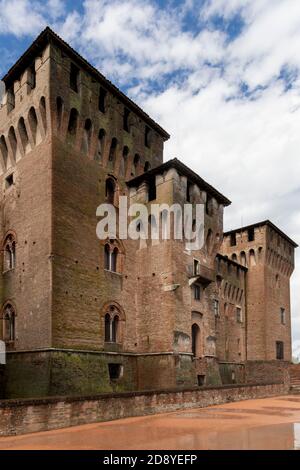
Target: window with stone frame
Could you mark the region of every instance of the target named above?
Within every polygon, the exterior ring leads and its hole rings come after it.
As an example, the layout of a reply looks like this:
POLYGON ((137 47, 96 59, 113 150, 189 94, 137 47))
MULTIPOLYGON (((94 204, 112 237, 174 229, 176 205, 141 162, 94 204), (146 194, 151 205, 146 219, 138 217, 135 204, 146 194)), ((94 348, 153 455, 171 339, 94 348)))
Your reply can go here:
POLYGON ((9 343, 14 342, 15 340, 15 318, 16 316, 14 307, 10 304, 9 303, 5 305, 2 316, 3 324, 3 341, 9 343))
POLYGON ((12 270, 15 268, 16 264, 16 242, 14 236, 10 233, 6 238, 4 244, 4 257, 3 268, 4 272, 7 271, 12 270))

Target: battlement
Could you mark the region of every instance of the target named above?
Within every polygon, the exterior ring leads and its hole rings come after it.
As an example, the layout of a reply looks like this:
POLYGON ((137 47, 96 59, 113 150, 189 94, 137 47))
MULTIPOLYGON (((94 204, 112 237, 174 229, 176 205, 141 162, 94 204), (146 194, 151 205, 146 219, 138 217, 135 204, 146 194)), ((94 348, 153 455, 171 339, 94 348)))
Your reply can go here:
POLYGON ((282 274, 290 277, 294 269, 294 252, 298 245, 273 224, 269 220, 256 224, 234 230, 224 233, 224 237, 222 247, 222 252, 230 257, 232 260, 250 268, 260 264, 265 264, 276 270, 282 274))
POLYGON ((121 178, 129 179, 163 163, 163 143, 169 138, 169 134, 165 131, 140 108, 51 30, 46 28, 17 62, 8 72, 3 79, 6 88, 0 112, 0 126, 2 173, 9 169, 34 146, 40 142, 48 127, 50 132, 77 152, 98 163, 121 178), (40 98, 49 107, 48 124, 45 115, 46 111, 40 108, 40 98), (38 135, 35 139, 30 122, 35 121, 38 135))

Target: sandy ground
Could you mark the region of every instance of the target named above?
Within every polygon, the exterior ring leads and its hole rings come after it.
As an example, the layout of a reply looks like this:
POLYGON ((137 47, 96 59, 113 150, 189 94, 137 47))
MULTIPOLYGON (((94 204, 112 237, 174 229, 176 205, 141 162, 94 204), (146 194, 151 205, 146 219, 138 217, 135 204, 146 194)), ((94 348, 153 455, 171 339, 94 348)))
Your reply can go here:
POLYGON ((242 449, 300 449, 300 395, 246 401, 199 409, 182 410, 178 412, 106 422, 14 437, 0 438, 0 450, 25 449, 88 449, 121 450, 128 449, 163 450, 242 449))

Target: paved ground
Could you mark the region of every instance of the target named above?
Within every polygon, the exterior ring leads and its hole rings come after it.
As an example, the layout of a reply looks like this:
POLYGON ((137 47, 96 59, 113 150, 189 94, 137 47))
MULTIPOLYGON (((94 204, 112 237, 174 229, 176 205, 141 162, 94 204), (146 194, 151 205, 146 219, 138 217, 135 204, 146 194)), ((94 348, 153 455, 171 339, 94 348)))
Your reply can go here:
POLYGON ((194 409, 165 414, 120 420, 22 436, 5 438, 0 438, 0 449, 103 449, 107 450, 126 449, 166 450, 213 449, 300 449, 300 395, 295 395, 233 403, 201 409, 194 409))

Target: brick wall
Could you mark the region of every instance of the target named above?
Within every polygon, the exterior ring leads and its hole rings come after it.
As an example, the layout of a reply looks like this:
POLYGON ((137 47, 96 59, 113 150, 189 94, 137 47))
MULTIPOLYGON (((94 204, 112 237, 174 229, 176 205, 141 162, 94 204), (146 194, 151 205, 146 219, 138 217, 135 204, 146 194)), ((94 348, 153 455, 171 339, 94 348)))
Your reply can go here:
POLYGON ((158 391, 110 394, 86 397, 53 398, 34 400, 10 400, 0 402, 0 435, 4 436, 44 431, 72 426, 136 416, 167 412, 183 409, 211 406, 228 402, 276 396, 287 393, 287 387, 283 384, 274 384, 239 386, 230 386, 215 388, 158 391))

